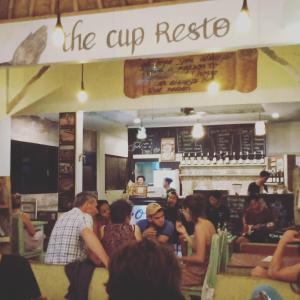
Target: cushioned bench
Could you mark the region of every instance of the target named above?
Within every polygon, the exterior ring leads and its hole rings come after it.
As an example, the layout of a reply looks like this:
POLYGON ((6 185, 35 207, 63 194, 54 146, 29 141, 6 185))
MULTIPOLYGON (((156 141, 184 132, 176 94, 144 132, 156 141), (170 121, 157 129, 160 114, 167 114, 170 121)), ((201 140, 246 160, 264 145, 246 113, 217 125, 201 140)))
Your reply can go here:
POLYGON ((251 277, 241 276, 221 275, 217 275, 217 281, 215 291, 215 295, 214 300, 246 300, 250 299, 252 293, 255 288, 259 286, 264 284, 272 286, 281 295, 283 299, 288 300, 299 300, 300 296, 293 292, 289 284, 287 283, 265 279, 260 279, 251 277))
MULTIPOLYGON (((63 300, 68 288, 69 283, 64 271, 64 266, 39 264, 37 263, 32 263, 32 268, 33 270, 41 290, 42 294, 48 298, 48 300, 63 300)), ((104 284, 108 281, 108 271, 103 268, 96 268, 90 285, 89 292, 89 300, 105 300, 108 298, 106 293, 104 284)))

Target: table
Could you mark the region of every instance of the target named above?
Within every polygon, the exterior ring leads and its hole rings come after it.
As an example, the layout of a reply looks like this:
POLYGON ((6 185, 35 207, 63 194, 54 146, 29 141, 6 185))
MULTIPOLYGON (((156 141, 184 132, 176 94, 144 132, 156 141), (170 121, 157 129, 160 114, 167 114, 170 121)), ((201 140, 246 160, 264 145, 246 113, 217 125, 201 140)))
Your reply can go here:
MULTIPOLYGON (((260 266, 264 268, 268 268, 270 263, 271 262, 265 262, 261 261, 267 256, 265 255, 260 254, 244 253, 234 253, 231 258, 227 266, 227 273, 228 273, 232 275, 245 275, 249 276, 252 269, 256 267, 256 266, 260 266)), ((285 266, 289 266, 298 263, 300 263, 300 256, 286 256, 284 259, 284 264, 285 266)))

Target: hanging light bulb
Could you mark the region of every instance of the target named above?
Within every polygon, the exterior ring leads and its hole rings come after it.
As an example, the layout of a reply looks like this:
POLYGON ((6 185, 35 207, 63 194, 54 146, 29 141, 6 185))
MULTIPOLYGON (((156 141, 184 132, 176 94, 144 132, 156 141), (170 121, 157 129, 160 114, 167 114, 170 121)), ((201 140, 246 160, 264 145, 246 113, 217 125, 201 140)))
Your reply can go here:
POLYGON ((140 124, 141 123, 141 119, 140 118, 136 118, 133 120, 134 124, 140 124))
POLYGON ((211 94, 215 94, 220 90, 220 86, 219 82, 215 80, 215 55, 213 52, 212 57, 213 55, 212 64, 212 81, 208 84, 207 89, 207 91, 211 94))
POLYGON ((236 28, 237 32, 241 33, 245 33, 250 31, 251 27, 251 21, 247 0, 243 0, 243 4, 240 12, 236 22, 236 28))
POLYGON ((64 45, 65 39, 65 35, 61 21, 60 8, 60 2, 61 1, 57 0, 57 19, 55 27, 52 34, 52 40, 55 46, 60 47, 61 47, 64 45))
POLYGON ((147 138, 147 135, 145 127, 141 126, 143 127, 141 127, 138 129, 137 138, 138 139, 142 140, 147 138))
POLYGON ((88 98, 88 94, 85 89, 84 84, 84 66, 82 63, 81 68, 81 88, 79 92, 77 93, 77 97, 79 102, 82 103, 86 102, 88 98))
POLYGON ((193 126, 192 133, 192 137, 196 139, 200 139, 200 138, 204 137, 205 133, 203 125, 201 123, 197 123, 193 126))
POLYGON ((220 84, 215 80, 211 82, 210 82, 208 86, 208 92, 211 94, 216 94, 220 89, 220 84))
POLYGON ((266 130, 265 123, 264 121, 257 121, 255 124, 255 135, 258 136, 262 136, 266 134, 266 130))

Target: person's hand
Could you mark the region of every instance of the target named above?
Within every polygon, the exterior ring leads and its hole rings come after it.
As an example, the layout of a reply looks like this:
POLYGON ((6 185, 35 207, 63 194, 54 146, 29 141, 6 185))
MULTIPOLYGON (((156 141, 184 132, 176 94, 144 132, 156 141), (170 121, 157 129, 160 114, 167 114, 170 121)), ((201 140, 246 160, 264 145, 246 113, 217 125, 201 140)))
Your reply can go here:
POLYGON ((143 237, 150 238, 156 238, 157 233, 157 229, 156 231, 153 227, 150 227, 146 229, 143 233, 143 237))
POLYGON ((294 230, 289 230, 285 232, 282 237, 280 241, 280 243, 282 243, 286 244, 296 242, 300 242, 300 237, 299 232, 298 232, 294 230))
POLYGON ((180 236, 184 237, 188 235, 186 229, 182 224, 181 222, 177 221, 176 224, 176 228, 177 232, 181 235, 180 236))

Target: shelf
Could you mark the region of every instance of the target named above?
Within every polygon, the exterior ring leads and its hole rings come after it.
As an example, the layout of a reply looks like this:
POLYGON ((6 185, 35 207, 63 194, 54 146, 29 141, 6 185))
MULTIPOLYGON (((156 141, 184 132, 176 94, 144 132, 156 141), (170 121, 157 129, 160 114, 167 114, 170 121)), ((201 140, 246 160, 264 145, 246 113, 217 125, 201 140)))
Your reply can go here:
POLYGON ((0 243, 9 243, 10 241, 10 237, 8 236, 2 236, 4 237, 0 237, 0 243))
POLYGON ((266 182, 265 185, 274 186, 282 186, 286 184, 283 182, 278 183, 274 183, 270 182, 271 183, 266 182))
POLYGON ((180 168, 192 167, 207 168, 216 168, 233 167, 237 168, 238 167, 266 167, 266 164, 223 164, 221 165, 215 164, 213 165, 180 165, 180 168))

